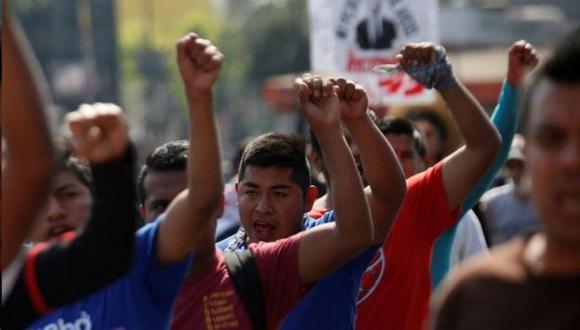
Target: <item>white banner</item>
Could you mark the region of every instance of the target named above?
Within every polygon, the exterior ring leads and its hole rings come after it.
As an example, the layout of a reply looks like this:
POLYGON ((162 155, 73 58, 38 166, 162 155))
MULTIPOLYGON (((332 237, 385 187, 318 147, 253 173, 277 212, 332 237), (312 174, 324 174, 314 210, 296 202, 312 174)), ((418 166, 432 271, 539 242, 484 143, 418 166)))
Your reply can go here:
POLYGON ((434 92, 424 88, 403 72, 399 72, 392 75, 380 74, 371 71, 374 66, 381 64, 395 63, 395 56, 403 45, 409 42, 417 42, 426 41, 439 42, 439 33, 437 0, 309 0, 308 6, 310 22, 311 70, 315 72, 345 75, 364 86, 371 98, 371 103, 375 105, 390 104, 430 103, 436 98, 434 92))

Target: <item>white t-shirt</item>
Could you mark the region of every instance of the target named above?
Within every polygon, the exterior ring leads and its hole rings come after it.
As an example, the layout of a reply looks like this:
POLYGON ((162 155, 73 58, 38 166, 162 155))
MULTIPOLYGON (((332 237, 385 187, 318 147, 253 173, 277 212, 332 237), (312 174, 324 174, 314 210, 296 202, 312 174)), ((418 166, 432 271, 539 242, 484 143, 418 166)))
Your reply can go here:
POLYGON ((476 254, 483 252, 487 253, 488 249, 481 225, 475 213, 470 209, 461 219, 458 225, 455 237, 452 245, 451 258, 452 266, 455 266, 464 261, 468 258, 476 254))

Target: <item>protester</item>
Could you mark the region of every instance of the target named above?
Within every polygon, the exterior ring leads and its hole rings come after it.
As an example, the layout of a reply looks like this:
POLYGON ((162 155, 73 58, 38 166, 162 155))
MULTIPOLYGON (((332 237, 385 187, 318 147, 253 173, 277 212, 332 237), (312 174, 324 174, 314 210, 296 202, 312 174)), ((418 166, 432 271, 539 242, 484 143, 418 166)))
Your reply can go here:
POLYGON ((480 207, 490 234, 491 242, 495 245, 504 243, 517 235, 529 233, 537 231, 541 228, 539 216, 530 196, 530 182, 525 167, 525 161, 523 153, 524 143, 523 137, 517 136, 514 140, 505 166, 509 174, 509 182, 502 186, 490 190, 482 196, 480 207))
MULTIPOLYGON (((367 113, 368 99, 366 93, 361 86, 342 78, 331 80, 337 90, 341 111, 341 119, 348 131, 345 137, 352 147, 355 141, 358 147, 370 151, 360 158, 356 153, 355 161, 358 170, 364 165, 368 173, 362 177, 364 183, 368 180, 369 186, 365 190, 373 218, 374 237, 372 247, 344 266, 320 280, 310 291, 303 300, 288 316, 281 326, 282 329, 313 329, 322 327, 336 329, 353 329, 355 320, 355 303, 361 276, 369 261, 382 243, 387 235, 398 210, 405 191, 403 174, 392 149, 373 121, 369 111, 367 113), (328 315, 333 315, 331 320, 328 315)), ((306 218, 303 225, 295 227, 295 231, 312 228, 333 221, 332 212, 328 213, 333 206, 316 214, 310 213, 310 217, 306 218)), ((229 243, 229 249, 244 249, 251 239, 244 235, 244 231, 240 231, 229 243)), ((328 202, 329 206, 333 205, 335 190, 328 172, 328 164, 319 170, 325 173, 329 193, 323 199, 328 202)), ((321 147, 316 138, 315 142, 318 156, 325 163, 321 147)), ((312 81, 312 77, 306 77, 307 82, 312 81)))
POLYGON ((500 138, 482 108, 455 77, 443 48, 429 43, 407 44, 397 57, 405 70, 416 80, 429 88, 436 88, 447 104, 465 140, 465 146, 425 171, 421 172, 419 155, 415 147, 413 125, 405 119, 395 119, 387 122, 383 131, 398 157, 407 177, 413 175, 407 182, 407 196, 387 241, 380 249, 372 266, 365 275, 358 304, 357 329, 419 329, 427 312, 431 288, 431 282, 429 266, 433 244, 440 234, 458 221, 462 201, 477 183, 495 157, 500 145, 500 138))
MULTIPOLYGON (((207 222, 206 227, 196 239, 197 261, 193 266, 177 300, 173 323, 173 329, 235 327, 244 329, 257 328, 277 328, 282 320, 312 284, 370 246, 372 242, 372 226, 360 179, 357 174, 354 163, 340 129, 340 105, 332 83, 323 81, 318 77, 305 77, 296 81, 302 112, 319 137, 325 157, 329 159, 329 172, 335 181, 335 198, 339 206, 329 216, 335 217, 335 223, 321 226, 316 230, 290 235, 298 231, 304 214, 317 196, 315 188, 309 185, 310 175, 304 149, 304 142, 291 135, 276 133, 265 134, 253 140, 245 149, 240 165, 238 189, 238 199, 241 222, 246 229, 249 242, 276 241, 271 243, 250 244, 248 248, 255 263, 261 289, 254 294, 263 293, 264 308, 261 321, 249 314, 253 306, 243 304, 239 286, 235 287, 231 276, 227 269, 224 254, 217 250, 210 237, 215 228, 215 222, 207 222), (200 255, 198 251, 205 251, 205 255, 200 255)), ((200 48, 210 45, 208 41, 191 36, 184 43, 183 47, 200 48)), ((200 79, 194 75, 185 75, 184 79, 190 93, 198 93, 190 86, 200 79)), ((214 167, 219 168, 219 162, 214 162, 214 167)), ((209 136, 205 140, 216 138, 209 136)))
POLYGON ((413 122, 415 126, 420 133, 424 141, 426 152, 424 159, 425 165, 429 167, 434 165, 446 156, 444 150, 447 140, 448 133, 444 122, 436 112, 432 110, 421 110, 407 113, 405 117, 413 122))
MULTIPOLYGON (((215 128, 211 114, 211 89, 196 90, 201 94, 193 94, 188 92, 190 144, 188 159, 187 189, 181 192, 170 204, 165 215, 139 229, 135 235, 135 260, 129 274, 109 286, 82 300, 56 311, 46 318, 34 324, 32 328, 44 328, 60 324, 99 329, 165 329, 169 327, 171 313, 174 301, 183 280, 190 266, 192 250, 196 256, 200 251, 194 248, 195 237, 200 234, 205 222, 215 221, 221 211, 221 194, 223 187, 220 169, 214 165, 220 163, 215 128)), ((217 77, 215 73, 221 66, 223 56, 216 48, 206 47, 196 54, 196 65, 187 54, 192 50, 183 48, 183 39, 179 43, 177 60, 181 70, 189 71, 189 75, 198 76, 192 87, 199 83, 209 87, 217 77)))
POLYGON ((32 239, 38 243, 27 253, 25 265, 18 275, 13 291, 3 306, 2 329, 20 329, 38 317, 46 315, 52 310, 81 298, 109 284, 129 271, 133 255, 133 234, 136 227, 137 214, 134 205, 135 198, 134 159, 132 150, 129 146, 125 121, 119 108, 108 104, 82 105, 79 110, 68 115, 67 119, 78 154, 91 162, 91 170, 76 158, 63 153, 60 158, 57 173, 53 178, 46 204, 38 217, 32 239), (91 215, 93 200, 95 206, 91 215))
MULTIPOLYGON (((168 142, 158 147, 147 156, 139 177, 138 193, 140 204, 140 213, 145 222, 149 223, 166 210, 172 200, 186 187, 187 165, 187 156, 190 144, 184 140, 177 140, 168 142)), ((239 213, 237 207, 237 194, 235 187, 237 180, 237 168, 233 176, 227 182, 224 189, 224 210, 222 216, 217 220, 216 235, 216 241, 220 240, 231 235, 236 232, 239 226, 239 213)), ((234 159, 234 163, 238 164, 243 151, 243 147, 234 159)), ((247 140, 243 145, 247 145, 247 140)))
MULTIPOLYGON (((512 45, 508 54, 508 69, 497 106, 491 118, 492 122, 499 132, 502 139, 501 147, 494 161, 488 168, 484 175, 480 178, 478 183, 465 198, 462 205, 462 214, 466 213, 476 204, 492 182, 503 165, 508 155, 517 124, 517 111, 518 91, 527 75, 538 64, 538 54, 531 44, 523 40, 519 40, 512 45)), ((460 250, 457 246, 453 246, 455 239, 457 226, 453 226, 437 238, 434 248, 431 265, 432 279, 432 287, 436 289, 451 266, 451 259, 455 256, 454 252, 460 250)))
POLYGON ((151 223, 160 215, 165 212, 173 199, 182 191, 187 188, 187 162, 189 150, 189 143, 185 140, 177 140, 168 142, 156 148, 146 157, 144 165, 140 173, 138 181, 138 189, 140 214, 146 223, 151 223))
MULTIPOLYGON (((434 111, 423 110, 421 111, 407 113, 405 117, 412 121, 414 125, 420 133, 423 139, 425 146, 425 156, 421 158, 426 166, 429 167, 434 165, 446 156, 443 149, 446 143, 446 139, 448 134, 446 127, 442 120, 434 111)), ((470 209, 462 217, 457 226, 457 231, 453 240, 450 255, 446 255, 440 256, 446 259, 451 259, 451 264, 455 265, 476 254, 487 251, 487 245, 480 221, 475 213, 470 209)), ((439 254, 435 254, 432 260, 432 265, 438 266, 441 262, 439 254)), ((435 248, 437 247, 437 242, 435 248)))
POLYGON ((580 110, 580 29, 576 29, 565 38, 536 74, 523 101, 524 124, 527 141, 524 152, 531 179, 531 194, 544 227, 543 232, 516 238, 492 250, 491 256, 469 262, 456 271, 446 283, 434 304, 431 327, 437 329, 575 329, 580 327, 580 224, 580 110))

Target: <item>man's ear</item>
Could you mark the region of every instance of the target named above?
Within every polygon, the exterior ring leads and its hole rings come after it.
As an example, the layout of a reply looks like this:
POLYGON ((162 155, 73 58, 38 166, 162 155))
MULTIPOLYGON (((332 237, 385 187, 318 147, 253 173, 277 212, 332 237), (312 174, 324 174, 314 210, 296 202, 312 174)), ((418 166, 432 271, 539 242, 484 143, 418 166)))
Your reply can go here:
POLYGON ((307 189, 305 193, 305 208, 307 212, 311 210, 314 203, 317 199, 319 196, 319 192, 316 186, 312 185, 310 185, 307 189))

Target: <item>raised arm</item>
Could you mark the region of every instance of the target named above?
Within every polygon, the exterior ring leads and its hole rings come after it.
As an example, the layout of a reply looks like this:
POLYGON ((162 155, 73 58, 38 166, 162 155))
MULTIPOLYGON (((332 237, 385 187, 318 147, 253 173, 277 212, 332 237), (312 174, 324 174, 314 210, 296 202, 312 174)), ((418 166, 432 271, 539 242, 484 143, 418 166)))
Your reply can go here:
POLYGON ((491 117, 491 121, 498 131, 502 139, 500 151, 493 162, 489 167, 474 189, 467 195, 462 206, 462 215, 468 211, 478 202, 480 198, 487 189, 499 171, 503 166, 507 158, 517 126, 517 103, 518 91, 521 87, 526 76, 538 63, 538 57, 537 52, 530 43, 521 40, 514 43, 509 51, 508 58, 508 69, 507 73, 498 102, 491 117))
POLYGON ((331 187, 335 216, 335 222, 319 226, 315 228, 304 232, 299 249, 299 271, 302 282, 306 284, 314 282, 356 256, 363 250, 371 245, 372 237, 372 225, 360 178, 356 170, 353 158, 349 150, 340 128, 340 104, 333 84, 329 81, 323 82, 320 77, 305 76, 295 82, 301 104, 301 110, 319 140, 330 178, 333 183, 331 187))
POLYGON ((39 71, 34 71, 32 55, 24 41, 23 36, 10 19, 4 0, 2 6, 2 64, 3 69, 2 92, 2 133, 5 138, 8 158, 3 160, 2 183, 2 236, 1 263, 3 269, 10 263, 19 250, 34 223, 34 218, 44 199, 55 167, 55 163, 50 133, 44 113, 45 101, 42 94, 42 80, 39 76, 39 71))
POLYGON ((44 243, 35 245, 28 254, 26 262, 8 300, 3 306, 2 328, 22 329, 31 321, 53 309, 75 301, 111 283, 126 273, 131 265, 134 248, 134 235, 137 219, 133 150, 129 147, 126 123, 120 108, 109 104, 85 105, 66 116, 78 155, 90 161, 93 178, 93 195, 95 203, 88 224, 76 239, 48 245, 44 243))
POLYGON ((338 88, 338 95, 341 107, 341 118, 351 134, 359 150, 365 177, 369 185, 365 189, 365 194, 370 208, 373 227, 373 245, 381 244, 385 239, 397 215, 404 198, 406 190, 405 178, 400 164, 391 146, 370 117, 367 112, 368 100, 366 92, 361 86, 342 78, 331 80, 338 88))
POLYGON ((177 42, 177 61, 186 92, 189 114, 189 137, 190 147, 189 152, 187 189, 180 193, 169 206, 166 216, 160 226, 158 240, 158 259, 163 264, 180 260, 193 250, 196 256, 214 251, 215 221, 219 215, 223 189, 223 184, 221 171, 218 135, 213 110, 213 100, 212 89, 221 69, 223 55, 207 40, 201 38, 194 33, 190 33, 177 42))
MULTIPOLYGON (((520 40, 511 46, 508 56, 508 69, 498 102, 491 117, 491 121, 498 131, 502 139, 500 151, 477 184, 469 193, 464 200, 461 212, 462 216, 468 212, 479 200, 506 161, 516 129, 518 116, 517 112, 518 90, 521 86, 526 76, 538 64, 538 56, 536 50, 527 42, 520 40)), ((450 258, 452 245, 455 235, 456 225, 441 235, 437 240, 434 249, 431 271, 433 287, 437 287, 448 271, 451 265, 450 258)))
POLYGON ((456 209, 480 179, 495 157, 500 146, 501 141, 498 133, 493 126, 481 106, 466 88, 455 78, 449 61, 443 47, 429 43, 406 45, 398 56, 402 66, 412 77, 429 88, 436 88, 445 101, 465 141, 465 145, 443 160, 443 178, 447 202, 450 209, 456 209))

